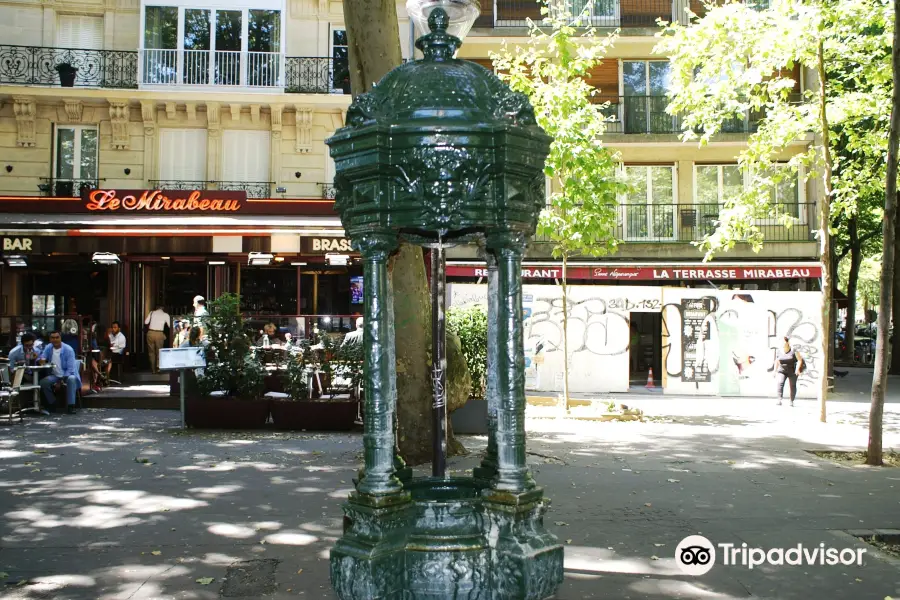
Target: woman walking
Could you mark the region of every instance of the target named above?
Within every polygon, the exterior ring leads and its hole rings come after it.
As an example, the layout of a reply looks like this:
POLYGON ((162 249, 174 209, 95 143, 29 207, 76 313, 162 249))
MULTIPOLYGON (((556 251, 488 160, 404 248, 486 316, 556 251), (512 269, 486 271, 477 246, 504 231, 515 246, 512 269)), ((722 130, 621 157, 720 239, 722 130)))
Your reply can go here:
POLYGON ((796 396, 798 375, 804 370, 804 364, 802 356, 791 347, 788 337, 784 337, 784 345, 781 353, 777 354, 775 361, 774 367, 776 375, 776 392, 778 400, 777 404, 782 406, 782 401, 785 382, 789 382, 790 404, 793 407, 796 396))

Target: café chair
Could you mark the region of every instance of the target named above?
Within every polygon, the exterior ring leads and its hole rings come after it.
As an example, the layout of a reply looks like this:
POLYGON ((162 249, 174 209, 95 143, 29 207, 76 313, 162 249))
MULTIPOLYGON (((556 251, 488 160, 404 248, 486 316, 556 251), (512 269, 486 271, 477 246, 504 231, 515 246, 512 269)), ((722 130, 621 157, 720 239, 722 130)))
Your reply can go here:
POLYGON ((8 414, 0 415, 0 421, 4 422, 11 425, 16 414, 19 419, 19 423, 23 421, 23 407, 21 401, 21 390, 26 368, 20 367, 15 369, 12 381, 10 381, 9 372, 7 365, 0 365, 0 402, 6 402, 8 409, 8 414))

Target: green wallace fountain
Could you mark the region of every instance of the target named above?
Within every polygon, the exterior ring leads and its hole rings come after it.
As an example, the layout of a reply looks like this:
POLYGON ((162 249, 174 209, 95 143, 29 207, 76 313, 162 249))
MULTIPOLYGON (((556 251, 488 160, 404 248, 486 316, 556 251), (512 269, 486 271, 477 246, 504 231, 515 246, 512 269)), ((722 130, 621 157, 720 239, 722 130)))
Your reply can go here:
POLYGON ((341 600, 537 600, 552 597, 563 579, 563 547, 542 525, 547 502, 526 465, 521 262, 545 199, 544 163, 551 139, 537 126, 528 98, 512 91, 492 73, 477 64, 453 57, 480 10, 477 0, 409 0, 407 8, 420 31, 429 30, 415 42, 424 57, 391 70, 368 94, 358 95, 348 110, 346 124, 327 141, 336 166, 336 203, 344 228, 364 263, 364 346, 365 350, 364 465, 355 489, 344 505, 344 531, 330 555, 332 585, 341 600), (445 476, 446 439, 445 352, 445 247, 465 243, 481 244, 488 267, 488 445, 486 455, 470 477, 445 476), (401 240, 431 248, 435 459, 431 477, 414 478, 396 455, 394 422, 397 397, 393 301, 387 266, 401 240))

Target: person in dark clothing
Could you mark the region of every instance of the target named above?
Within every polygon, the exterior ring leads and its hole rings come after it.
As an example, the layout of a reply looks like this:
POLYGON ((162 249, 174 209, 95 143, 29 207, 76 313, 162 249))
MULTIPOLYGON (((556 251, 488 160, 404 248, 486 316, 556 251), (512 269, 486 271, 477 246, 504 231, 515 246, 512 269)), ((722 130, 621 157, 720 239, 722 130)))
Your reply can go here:
POLYGON ((778 400, 777 404, 781 406, 785 382, 789 382, 790 404, 793 407, 796 396, 797 386, 797 378, 804 367, 803 359, 801 355, 792 348, 787 337, 784 337, 784 344, 781 352, 776 355, 774 367, 776 378, 776 392, 778 400))

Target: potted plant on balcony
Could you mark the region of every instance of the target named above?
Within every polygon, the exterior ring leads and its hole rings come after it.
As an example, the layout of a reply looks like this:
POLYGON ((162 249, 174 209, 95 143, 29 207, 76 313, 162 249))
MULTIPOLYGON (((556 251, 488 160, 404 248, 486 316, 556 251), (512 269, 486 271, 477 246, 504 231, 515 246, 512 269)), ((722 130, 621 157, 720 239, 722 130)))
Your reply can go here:
MULTIPOLYGON (((272 416, 276 430, 345 431, 353 428, 359 414, 359 400, 342 395, 316 393, 317 381, 323 381, 321 387, 327 390, 333 376, 338 376, 345 363, 341 349, 337 348, 327 335, 323 335, 317 345, 305 340, 300 344, 302 351, 290 356, 283 378, 285 391, 289 394, 289 398, 273 400, 271 406, 272 416)), ((362 381, 362 368, 359 364, 359 373, 352 376, 352 381, 362 381)))
POLYGON ((226 293, 207 304, 209 313, 205 320, 205 328, 208 341, 207 352, 207 367, 197 381, 198 394, 186 399, 185 420, 189 426, 201 428, 260 428, 266 425, 269 414, 269 400, 262 397, 265 373, 263 366, 251 353, 251 346, 240 311, 240 297, 234 294, 226 293))
POLYGON ((55 66, 55 69, 58 73, 60 80, 61 87, 73 87, 77 76, 78 68, 67 62, 61 62, 55 66))

